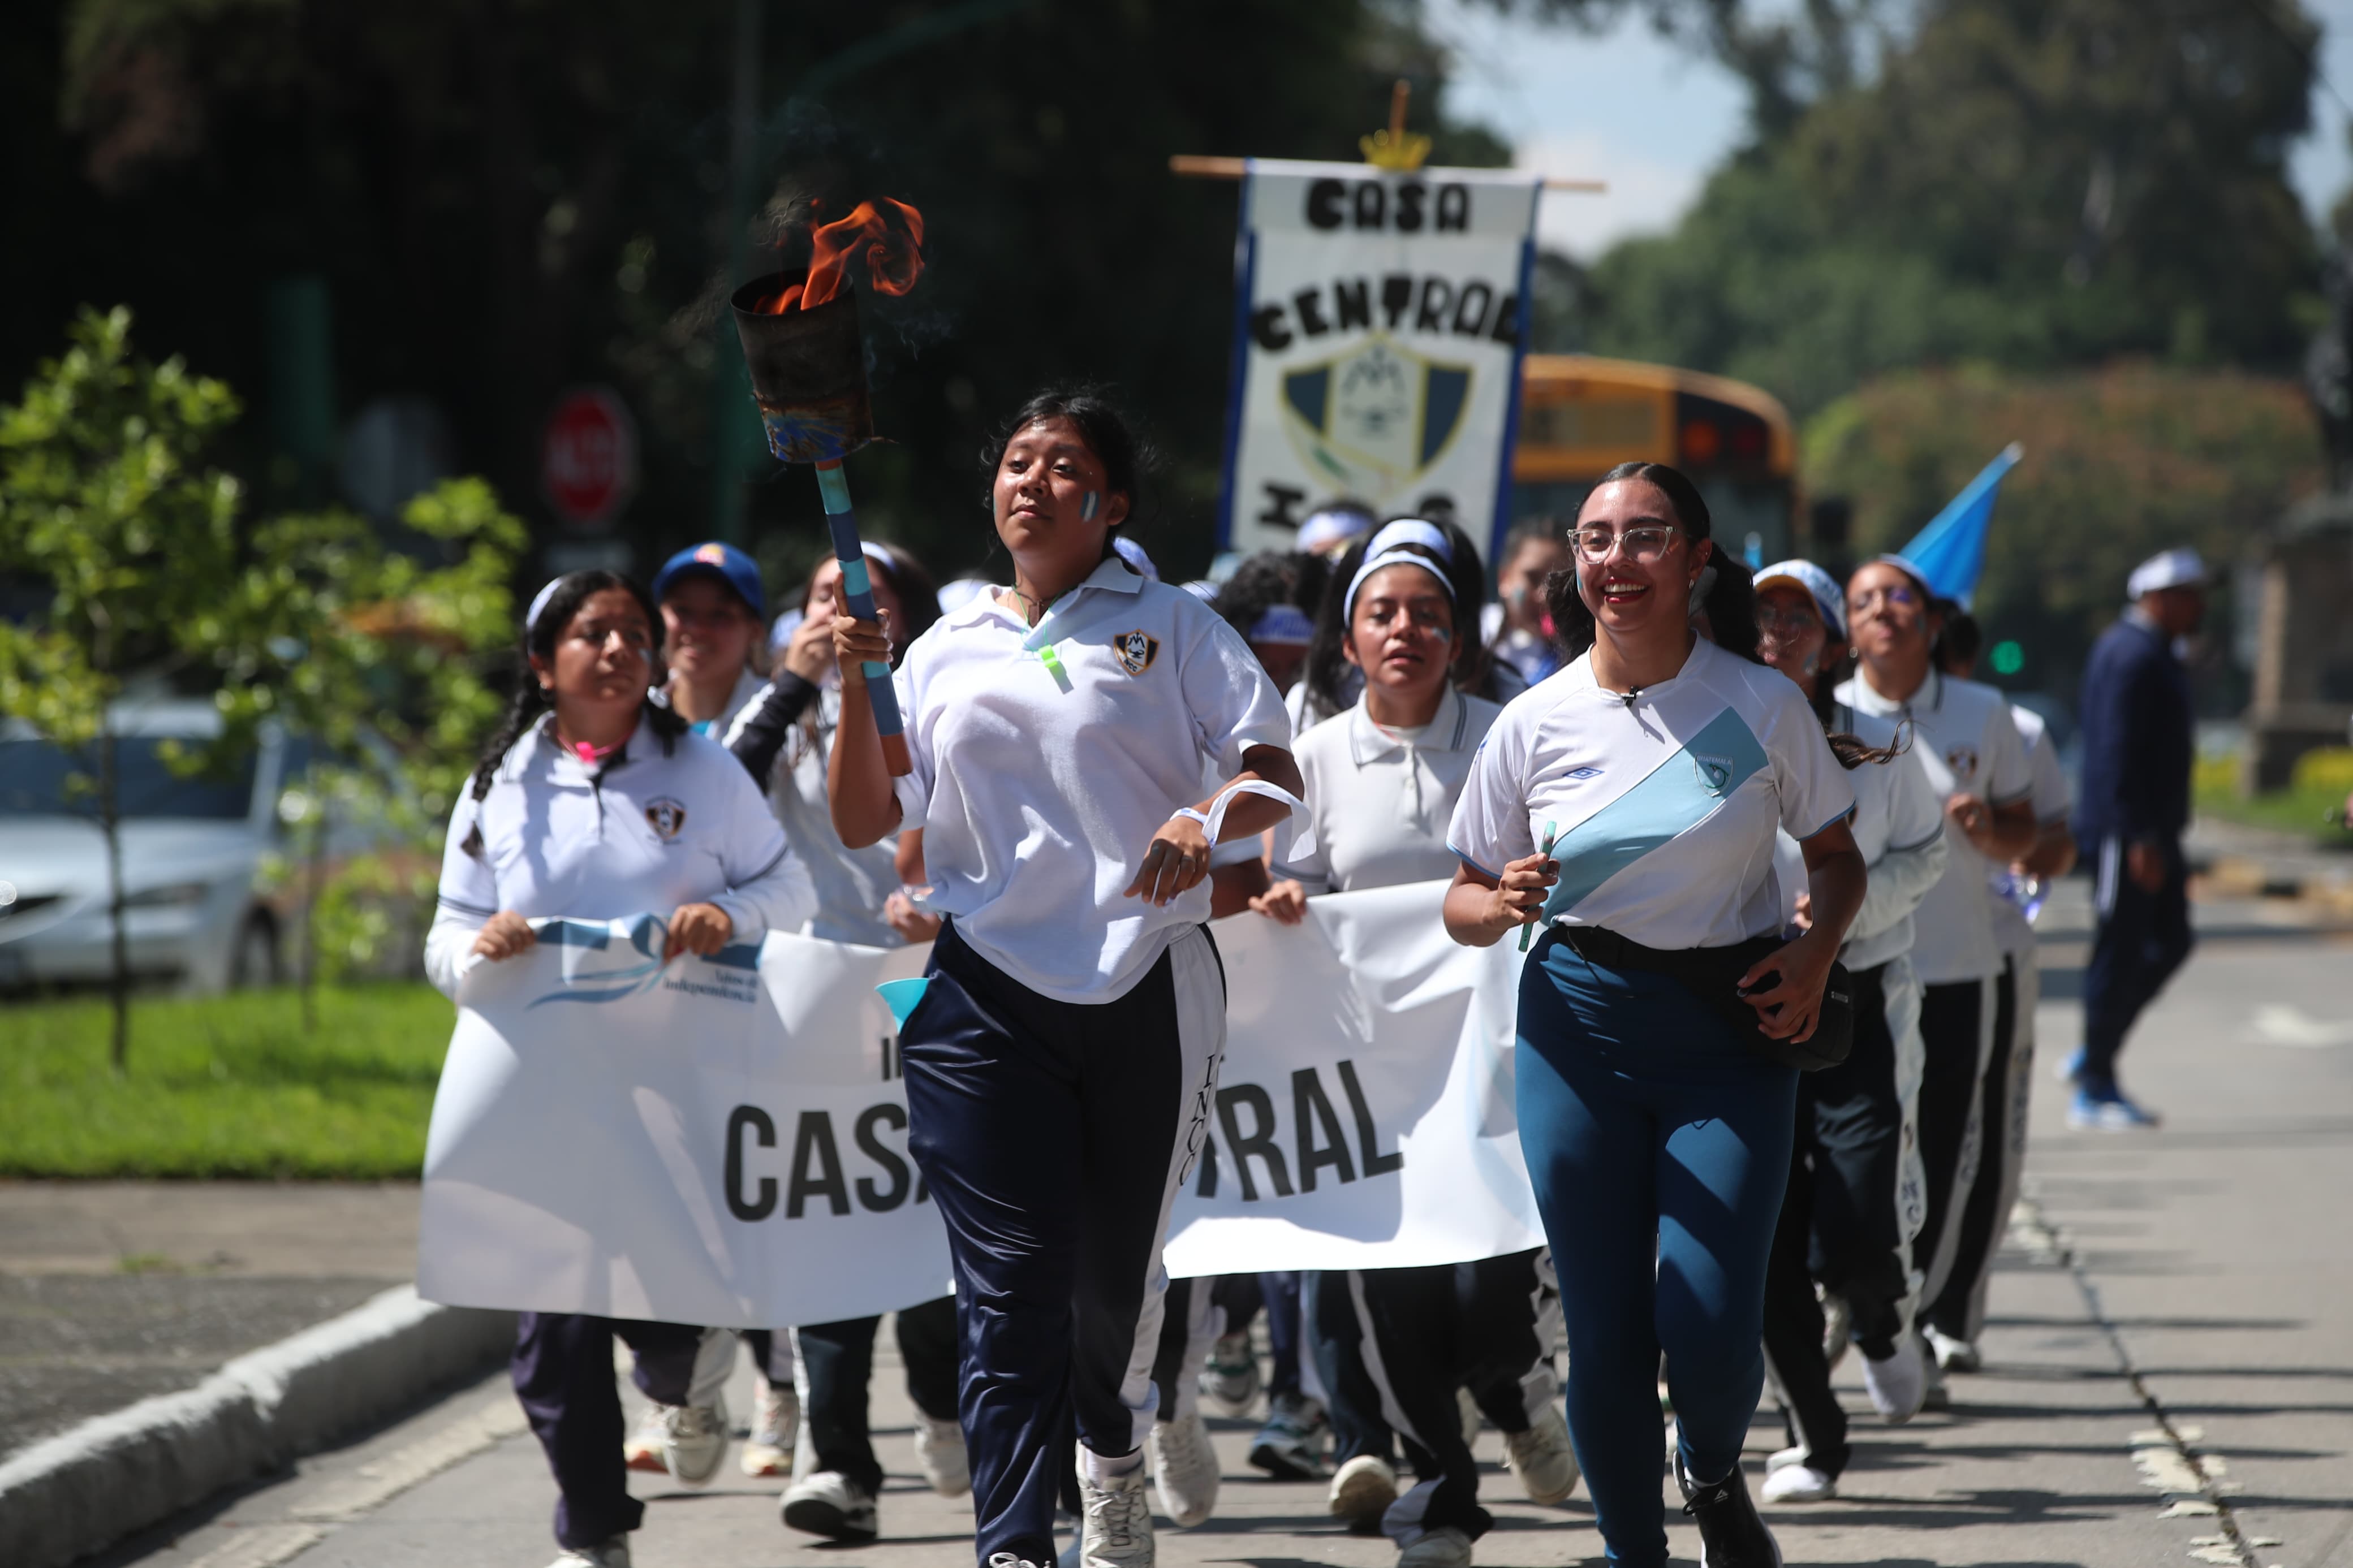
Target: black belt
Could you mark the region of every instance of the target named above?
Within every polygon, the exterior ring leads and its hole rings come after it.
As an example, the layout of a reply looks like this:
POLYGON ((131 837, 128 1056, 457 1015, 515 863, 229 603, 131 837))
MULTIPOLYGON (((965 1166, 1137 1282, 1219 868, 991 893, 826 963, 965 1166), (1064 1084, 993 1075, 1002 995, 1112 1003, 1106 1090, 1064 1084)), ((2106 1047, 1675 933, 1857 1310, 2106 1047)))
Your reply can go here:
POLYGON ((1777 1038, 1762 1032, 1760 1013, 1739 993, 1738 982, 1756 963, 1787 945, 1780 938, 1762 937, 1722 947, 1670 950, 1649 947, 1602 927, 1556 926, 1550 933, 1596 965, 1610 969, 1656 972, 1676 980, 1728 1024, 1752 1050, 1774 1062, 1808 1072, 1842 1064, 1852 1048, 1855 986, 1844 964, 1832 963, 1813 1033, 1803 1042, 1777 1038))

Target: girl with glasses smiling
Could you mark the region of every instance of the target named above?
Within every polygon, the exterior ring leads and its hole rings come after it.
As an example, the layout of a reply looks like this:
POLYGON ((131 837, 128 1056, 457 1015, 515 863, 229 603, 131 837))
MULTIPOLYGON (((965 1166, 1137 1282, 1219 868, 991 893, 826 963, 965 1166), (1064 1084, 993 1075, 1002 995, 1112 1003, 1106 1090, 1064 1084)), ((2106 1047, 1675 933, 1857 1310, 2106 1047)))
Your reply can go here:
POLYGON ((1750 1500, 1738 1462, 1765 1376, 1759 1345, 1766 1267, 1790 1162, 1799 1047, 1814 1037, 1837 949, 1864 897, 1864 867, 1847 826, 1855 796, 1801 692, 1758 661, 1754 595, 1746 572, 1721 572, 1703 589, 1714 549, 1705 500, 1677 469, 1639 462, 1610 469, 1579 510, 1575 567, 1550 578, 1547 596, 1573 663, 1505 708, 1472 767, 1448 838, 1459 861, 1443 915, 1456 941, 1484 946, 1536 921, 1546 928, 1521 979, 1515 1079, 1522 1142, 1559 1278, 1570 1350, 1567 1417, 1611 1562, 1653 1568, 1668 1557, 1658 1489, 1655 1371, 1662 1347, 1677 1423, 1676 1476, 1715 1568, 1777 1565, 1778 1552, 1750 1500), (1778 828, 1801 844, 1813 925, 1787 944, 1773 859, 1778 828), (1706 612, 1714 642, 1694 631, 1694 610, 1706 612))

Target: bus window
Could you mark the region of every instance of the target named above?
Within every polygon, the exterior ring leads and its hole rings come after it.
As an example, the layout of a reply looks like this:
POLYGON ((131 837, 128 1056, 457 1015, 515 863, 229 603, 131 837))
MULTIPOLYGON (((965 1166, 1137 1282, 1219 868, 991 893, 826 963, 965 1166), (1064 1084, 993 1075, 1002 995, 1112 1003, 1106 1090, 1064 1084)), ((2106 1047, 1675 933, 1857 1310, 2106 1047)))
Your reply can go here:
POLYGON ((1746 384, 1670 367, 1580 355, 1531 355, 1525 363, 1521 415, 1514 462, 1513 517, 1572 518, 1600 475, 1622 461, 1671 463, 1690 476, 1709 504, 1713 533, 1720 548, 1742 554, 1753 535, 1762 560, 1778 559, 1797 548, 1794 429, 1786 411, 1770 395, 1746 384))

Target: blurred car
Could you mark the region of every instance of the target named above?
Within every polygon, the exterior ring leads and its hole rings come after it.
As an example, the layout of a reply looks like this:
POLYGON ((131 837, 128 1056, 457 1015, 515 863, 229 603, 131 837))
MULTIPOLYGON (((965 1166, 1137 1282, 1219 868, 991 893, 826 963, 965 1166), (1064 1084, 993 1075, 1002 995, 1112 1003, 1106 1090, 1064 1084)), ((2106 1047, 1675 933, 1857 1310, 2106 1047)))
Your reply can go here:
MULTIPOLYGON (((271 984, 279 977, 281 918, 256 886, 264 857, 281 847, 277 807, 281 785, 300 769, 300 749, 273 731, 224 773, 183 777, 165 764, 161 749, 167 739, 195 745, 220 734, 220 719, 207 701, 158 700, 122 703, 115 710, 125 931, 131 971, 141 978, 171 977, 196 992, 271 984)), ((0 987, 104 981, 112 973, 108 860, 93 792, 69 789, 70 776, 84 770, 56 746, 14 722, 0 730, 0 987)))

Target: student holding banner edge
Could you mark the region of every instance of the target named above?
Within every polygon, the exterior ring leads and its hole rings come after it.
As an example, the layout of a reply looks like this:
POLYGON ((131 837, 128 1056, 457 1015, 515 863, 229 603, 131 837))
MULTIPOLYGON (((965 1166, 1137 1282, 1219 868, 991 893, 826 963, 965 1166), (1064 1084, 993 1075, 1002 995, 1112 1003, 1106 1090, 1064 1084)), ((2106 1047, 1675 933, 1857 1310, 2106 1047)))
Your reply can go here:
MULTIPOLYGON (((768 685, 754 694, 725 735, 731 752, 767 791, 771 808, 810 868, 819 898, 809 936, 886 949, 932 938, 938 923, 914 911, 903 895, 894 843, 849 849, 834 832, 826 796, 826 767, 843 705, 832 658, 831 621, 842 610, 841 563, 828 554, 807 578, 797 611, 802 617, 768 685)), ((747 1474, 797 1474, 780 1501, 786 1527, 853 1544, 876 1538, 883 1476, 871 1438, 869 1397, 879 1316, 746 1333, 763 1378, 759 1420, 743 1458, 747 1474), (803 1414, 795 1395, 795 1363, 807 1387, 805 1439, 815 1461, 794 1466, 788 1417, 803 1414)), ((956 1346, 953 1300, 945 1296, 899 1310, 893 1328, 916 1417, 914 1450, 926 1481, 941 1495, 958 1496, 970 1486, 962 1435, 955 1413, 956 1346)), ((897 653, 935 619, 936 589, 919 561, 897 546, 869 541, 862 546, 877 605, 889 612, 897 653)))
POLYGON ((1087 1568, 1147 1568, 1155 1558, 1142 1447, 1158 1403, 1149 1375, 1163 1310, 1160 1251, 1171 1203, 1203 1139, 1225 1034, 1224 981, 1205 926, 1211 843, 1273 829, 1299 804, 1287 715, 1241 637, 1190 594, 1131 574, 1111 546, 1138 502, 1138 445, 1116 411, 1099 394, 1044 393, 1022 407, 987 457, 995 532, 1013 558, 1013 583, 945 616, 911 647, 896 679, 914 771, 893 783, 863 698, 863 665, 892 657, 887 629, 872 621, 834 623, 845 703, 828 768, 833 821, 845 845, 868 845, 902 827, 921 828, 934 906, 948 917, 900 1038, 914 1154, 948 1229, 964 1349, 960 1405, 974 1479, 976 1557, 999 1568, 1051 1563, 1054 1502, 1075 1426, 1087 1568), (1197 798, 1210 758, 1229 781, 1210 798, 1197 798))
MULTIPOLYGON (((1329 1505, 1336 1515, 1381 1529, 1398 1543, 1400 1568, 1464 1568, 1493 1520, 1477 1502, 1478 1472, 1462 1428, 1456 1391, 1472 1386, 1504 1432, 1508 1463, 1534 1500, 1561 1502, 1577 1479, 1538 1321, 1545 1291, 1535 1250, 1463 1263, 1310 1275, 1309 1309, 1338 1447, 1329 1505), (1391 1461, 1394 1426, 1418 1481, 1401 1499, 1391 1461)), ((1452 579, 1458 540, 1425 519, 1398 519, 1378 530, 1324 611, 1349 666, 1364 676, 1357 704, 1303 734, 1295 746, 1314 825, 1314 849, 1277 864, 1275 882, 1250 907, 1287 925, 1303 921, 1312 895, 1443 880, 1455 866, 1444 835, 1472 759, 1501 709, 1452 688, 1459 629, 1452 579)))
POLYGON ((1572 537, 1577 564, 1548 581, 1547 596, 1571 665, 1506 708, 1472 765, 1448 839, 1460 862, 1444 910, 1455 940, 1487 946, 1538 921, 1547 927, 1521 979, 1516 1080, 1521 1138, 1558 1274, 1570 1343, 1567 1420, 1611 1562, 1650 1567, 1667 1561, 1658 1489, 1655 1372, 1662 1347, 1677 1419, 1676 1477, 1714 1568, 1766 1568, 1780 1561, 1740 1473, 1740 1453, 1764 1382, 1760 1339, 1765 1270, 1788 1170, 1798 1062, 1826 1013, 1845 1004, 1829 985, 1838 947, 1865 893, 1865 871, 1846 824, 1855 797, 1801 692, 1756 660, 1755 600, 1745 574, 1721 574, 1694 605, 1713 547, 1707 506, 1687 477, 1663 465, 1630 462, 1608 472, 1581 508, 1572 537), (1802 845, 1813 925, 1785 944, 1772 855, 1779 826, 1802 845), (1716 640, 1699 639, 1691 617, 1704 607, 1716 640))
MULTIPOLYGON (((565 918, 599 922, 668 910, 664 958, 711 953, 804 923, 816 904, 807 875, 743 770, 718 742, 691 731, 678 714, 649 700, 661 624, 650 597, 631 580, 591 570, 561 577, 540 592, 525 616, 517 693, 453 813, 426 964, 435 985, 454 998, 473 961, 502 962, 535 945, 534 919, 565 918)), ((724 1455, 728 1424, 720 1394, 733 1357, 734 1335, 727 1331, 564 1313, 522 1312, 511 1367, 514 1386, 558 1482, 556 1568, 629 1568, 628 1540, 644 1510, 628 1493, 611 1344, 617 1333, 637 1354, 636 1381, 663 1412, 663 1457, 673 1477, 689 1486, 707 1485, 724 1455)))

